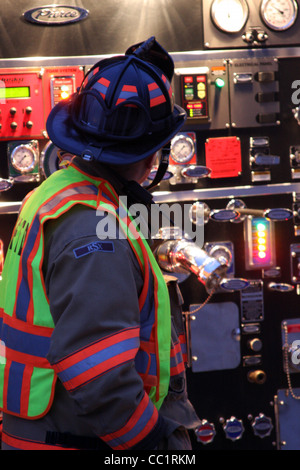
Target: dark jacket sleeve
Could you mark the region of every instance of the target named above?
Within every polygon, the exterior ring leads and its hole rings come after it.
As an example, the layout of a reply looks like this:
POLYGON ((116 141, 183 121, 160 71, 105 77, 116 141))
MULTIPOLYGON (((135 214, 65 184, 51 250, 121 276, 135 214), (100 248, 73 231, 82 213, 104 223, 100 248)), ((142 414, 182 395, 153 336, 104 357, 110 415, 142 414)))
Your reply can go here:
POLYGON ((57 221, 49 223, 45 231, 45 256, 43 265, 46 291, 55 325, 50 348, 48 359, 68 393, 74 400, 77 414, 89 425, 93 433, 114 449, 153 449, 166 433, 165 422, 144 391, 143 383, 135 368, 134 360, 139 347, 139 334, 140 330, 138 296, 143 282, 140 270, 128 242, 123 239, 110 240, 109 244, 101 243, 96 235, 96 225, 98 221, 94 210, 75 208, 57 221))

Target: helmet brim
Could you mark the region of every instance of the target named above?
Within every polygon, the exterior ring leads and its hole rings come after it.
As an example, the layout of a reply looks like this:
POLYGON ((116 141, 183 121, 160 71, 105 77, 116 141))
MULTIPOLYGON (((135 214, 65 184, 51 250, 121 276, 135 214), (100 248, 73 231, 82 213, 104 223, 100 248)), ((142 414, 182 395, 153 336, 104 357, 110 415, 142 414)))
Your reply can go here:
POLYGON ((90 154, 93 145, 97 151, 94 155, 95 159, 104 163, 116 164, 128 164, 136 162, 146 158, 163 147, 177 134, 184 124, 186 119, 186 113, 180 106, 174 105, 173 115, 175 123, 173 129, 164 130, 151 135, 147 135, 129 142, 110 142, 106 140, 97 139, 93 136, 79 132, 74 125, 69 113, 70 101, 60 101, 51 111, 48 117, 46 125, 47 132, 50 139, 57 147, 74 155, 83 156, 88 148, 90 154))

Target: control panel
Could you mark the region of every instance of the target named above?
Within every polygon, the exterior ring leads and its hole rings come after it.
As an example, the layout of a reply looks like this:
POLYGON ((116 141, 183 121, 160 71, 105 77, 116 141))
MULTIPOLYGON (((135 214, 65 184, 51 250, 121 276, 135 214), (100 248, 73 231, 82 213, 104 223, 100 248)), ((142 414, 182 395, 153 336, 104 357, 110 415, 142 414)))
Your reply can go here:
MULTIPOLYGON (((242 53, 228 50, 221 54, 214 52, 174 56, 175 71, 172 85, 176 102, 186 110, 187 122, 165 150, 169 156, 169 167, 164 179, 152 192, 157 206, 179 211, 179 220, 171 230, 166 228, 167 219, 162 216, 160 241, 165 249, 158 250, 163 268, 177 276, 183 299, 183 315, 186 327, 187 345, 187 380, 189 396, 202 422, 191 434, 193 447, 200 450, 233 449, 281 449, 300 448, 292 430, 299 429, 300 415, 299 401, 296 397, 300 394, 300 322, 297 308, 300 292, 300 92, 300 54, 288 56, 279 49, 253 50, 242 53), (189 234, 203 234, 201 246, 194 247, 189 234), (170 243, 170 233, 177 233, 179 239, 170 243), (181 228, 189 228, 180 240, 181 228), (186 264, 176 272, 181 261, 186 264)), ((48 115, 54 105, 76 91, 89 65, 73 66, 58 60, 57 66, 0 68, 0 272, 20 204, 26 194, 54 172, 68 164, 72 156, 61 151, 48 138, 45 124, 48 115)), ((227 37, 241 33, 232 31, 239 19, 247 27, 249 19, 243 7, 251 2, 232 2, 240 15, 234 22, 219 15, 221 2, 212 2, 216 8, 211 25, 227 37)), ((157 169, 157 161, 146 184, 153 179, 157 169)), ((284 30, 283 35, 293 31, 292 27, 284 30)))
MULTIPOLYGON (((45 175, 44 166, 49 166, 49 161, 44 161, 45 148, 50 144, 46 130, 46 120, 53 106, 61 100, 69 98, 81 84, 84 72, 83 66, 64 66, 60 67, 40 66, 41 67, 17 68, 10 68, 0 69, 0 142, 1 150, 0 173, 0 192, 6 192, 16 183, 28 183, 39 183, 45 175)), ((57 149, 52 157, 50 165, 58 169, 58 158, 57 149)))
POLYGON ((203 69, 189 70, 185 74, 181 74, 180 79, 180 83, 182 102, 183 107, 187 113, 187 119, 192 120, 196 119, 203 121, 209 119, 208 110, 208 90, 207 75, 208 69, 204 66, 203 69))
POLYGON ((299 449, 293 430, 300 415, 298 395, 300 384, 299 365, 300 349, 299 322, 297 308, 300 292, 300 222, 299 153, 300 149, 299 114, 300 62, 298 58, 272 54, 270 49, 268 54, 252 52, 238 57, 227 52, 221 60, 211 52, 208 60, 200 56, 184 62, 180 60, 176 63, 174 82, 175 101, 187 111, 187 121, 180 134, 171 141, 169 175, 154 192, 156 203, 181 204, 184 211, 188 205, 191 224, 203 223, 204 241, 203 247, 209 256, 226 258, 226 279, 216 288, 207 292, 193 275, 180 279, 180 287, 183 294, 189 351, 188 385, 190 397, 201 419, 201 424, 194 432, 194 445, 200 449, 299 449))
POLYGON ((41 67, 37 68, 15 69, 0 69, 0 140, 9 140, 33 138, 42 139, 46 138, 46 129, 45 125, 46 119, 51 109, 59 100, 67 98, 76 91, 76 86, 80 85, 83 76, 82 67, 66 67, 62 68, 41 67))
POLYGON ((17 72, 12 70, 1 71, 0 78, 2 85, 0 89, 1 98, 0 131, 0 140, 25 138, 30 137, 42 137, 45 130, 45 118, 43 108, 43 91, 42 78, 40 70, 27 70, 23 72, 17 72))

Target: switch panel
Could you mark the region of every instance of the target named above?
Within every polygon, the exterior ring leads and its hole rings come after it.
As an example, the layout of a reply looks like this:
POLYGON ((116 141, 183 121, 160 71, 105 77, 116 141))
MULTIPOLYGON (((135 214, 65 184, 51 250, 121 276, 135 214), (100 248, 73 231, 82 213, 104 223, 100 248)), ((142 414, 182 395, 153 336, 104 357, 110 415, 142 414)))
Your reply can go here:
POLYGON ((242 128, 272 126, 277 126, 280 122, 280 107, 278 99, 278 93, 279 89, 277 73, 278 69, 277 59, 272 57, 267 59, 234 59, 229 61, 229 76, 231 103, 231 123, 233 127, 242 128))

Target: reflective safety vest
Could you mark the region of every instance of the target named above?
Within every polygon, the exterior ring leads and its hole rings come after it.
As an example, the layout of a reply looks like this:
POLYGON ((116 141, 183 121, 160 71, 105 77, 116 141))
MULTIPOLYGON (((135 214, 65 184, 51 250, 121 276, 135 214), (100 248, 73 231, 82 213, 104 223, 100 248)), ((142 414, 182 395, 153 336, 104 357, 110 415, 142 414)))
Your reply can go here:
POLYGON ((135 366, 143 381, 145 390, 158 410, 168 392, 170 376, 170 354, 171 332, 170 303, 167 287, 153 254, 146 240, 144 240, 127 210, 120 212, 118 197, 111 185, 103 179, 89 176, 72 165, 67 168, 56 172, 25 198, 8 248, 0 283, 0 329, 1 333, 0 364, 0 408, 5 412, 28 419, 36 419, 46 415, 52 404, 57 375, 47 358, 54 324, 49 307, 42 270, 44 251, 44 237, 43 226, 47 220, 56 219, 77 204, 82 204, 94 209, 101 208, 115 216, 121 228, 126 234, 129 243, 140 265, 144 280, 143 288, 139 298, 140 316, 140 342, 138 351, 135 357, 135 366), (149 287, 151 277, 154 284, 154 302, 153 291, 149 287))

